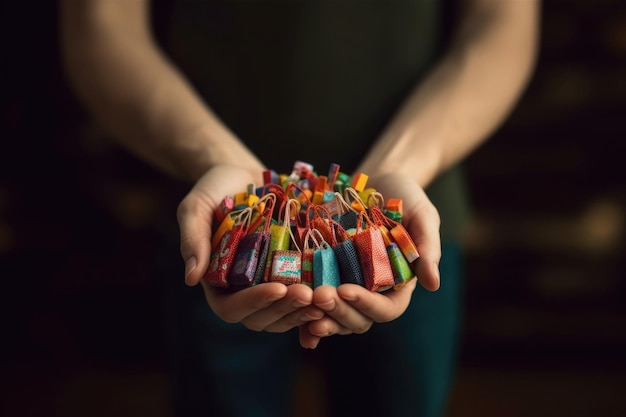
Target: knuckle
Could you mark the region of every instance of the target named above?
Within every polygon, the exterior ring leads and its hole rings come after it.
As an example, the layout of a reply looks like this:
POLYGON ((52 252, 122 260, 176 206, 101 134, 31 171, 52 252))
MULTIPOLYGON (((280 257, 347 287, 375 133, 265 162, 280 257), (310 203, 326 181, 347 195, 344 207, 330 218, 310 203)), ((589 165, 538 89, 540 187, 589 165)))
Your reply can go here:
POLYGON ((231 324, 237 323, 241 321, 240 320, 236 315, 229 312, 218 309, 214 311, 217 316, 225 322, 231 324))
POLYGON ((291 321, 286 322, 278 323, 273 323, 273 324, 266 327, 263 330, 270 333, 282 333, 291 329, 298 326, 301 323, 295 323, 291 321))
POLYGON ((191 200, 193 200, 188 196, 187 196, 178 204, 176 213, 177 215, 177 219, 180 221, 186 215, 191 212, 192 208, 193 205, 191 200))
POLYGON ((354 333, 359 334, 363 334, 369 331, 372 325, 372 323, 370 322, 368 322, 354 329, 353 330, 354 333))
POLYGON ((193 239, 189 236, 182 236, 180 240, 180 252, 184 259, 188 254, 192 254, 193 252, 194 243, 193 239))
POLYGON ((225 323, 234 324, 239 322, 239 321, 233 317, 225 316, 227 317, 223 317, 223 321, 227 322, 225 323))
POLYGON ((177 207, 176 213, 179 223, 183 221, 185 218, 194 217, 202 218, 207 212, 212 212, 215 205, 206 198, 201 195, 190 193, 184 197, 177 207))
POLYGON ((257 332, 262 332, 265 328, 265 326, 260 323, 252 321, 253 320, 243 320, 242 323, 247 329, 257 332))
POLYGON ((383 323, 390 322, 396 319, 397 317, 395 313, 387 311, 384 312, 377 316, 375 321, 379 323, 383 323))

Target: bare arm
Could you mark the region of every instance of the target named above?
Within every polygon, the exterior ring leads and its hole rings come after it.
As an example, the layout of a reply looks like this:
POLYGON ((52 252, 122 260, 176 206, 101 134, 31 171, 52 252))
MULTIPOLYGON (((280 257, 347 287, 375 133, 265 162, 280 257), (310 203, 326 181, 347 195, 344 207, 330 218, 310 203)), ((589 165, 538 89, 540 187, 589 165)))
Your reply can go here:
POLYGON ((121 1, 103 0, 62 0, 61 5, 62 46, 67 73, 79 96, 101 126, 131 151, 169 173, 183 179, 196 180, 210 168, 218 164, 230 164, 259 172, 263 166, 201 100, 183 77, 156 46, 149 27, 149 0, 125 0, 121 1))
POLYGON ((116 139, 139 156, 172 175, 194 182, 194 186, 178 207, 178 218, 181 234, 181 252, 185 265, 185 279, 188 284, 195 285, 202 281, 209 305, 225 321, 242 323, 251 329, 282 332, 322 317, 323 313, 312 305, 312 290, 305 286, 290 286, 274 283, 257 286, 231 294, 225 294, 206 285, 201 279, 209 264, 213 212, 223 196, 244 190, 249 183, 260 183, 263 165, 211 111, 184 78, 162 53, 153 40, 148 23, 149 0, 63 0, 61 4, 62 46, 67 73, 78 94, 94 118, 116 139))
MULTIPOLYGON (((359 167, 360 171, 370 174, 370 184, 386 195, 403 198, 405 212, 403 222, 418 247, 420 258, 415 262, 414 270, 421 285, 430 290, 436 290, 440 286, 439 267, 441 248, 439 233, 440 220, 436 209, 429 200, 423 190, 434 178, 465 157, 485 140, 504 120, 515 104, 528 80, 534 65, 538 34, 539 0, 464 0, 460 25, 450 49, 425 80, 417 86, 359 167)), ((367 327, 365 318, 378 322, 392 320, 404 312, 410 301, 410 294, 415 287, 407 285, 386 299, 355 286, 342 286, 335 293, 328 291, 314 293, 314 302, 323 308, 329 316, 308 325, 310 334, 323 336, 345 333, 367 327), (323 307, 331 298, 335 300, 332 311, 323 307), (360 315, 344 307, 343 300, 351 305, 360 315)))
MULTIPOLYGON (((62 37, 65 63, 73 85, 95 118, 123 144, 140 156, 178 177, 198 181, 179 207, 178 217, 181 228, 181 250, 186 267, 186 281, 192 285, 199 283, 209 261, 212 213, 217 202, 230 190, 243 190, 251 175, 257 175, 263 166, 201 100, 178 71, 156 47, 148 26, 148 0, 62 0, 62 37)), ((415 271, 425 288, 436 289, 439 285, 437 266, 440 257, 438 215, 421 189, 442 171, 469 153, 497 127, 508 113, 521 91, 531 70, 534 54, 537 7, 534 0, 473 0, 468 2, 464 22, 451 51, 414 92, 359 168, 392 195, 404 198, 413 215, 407 225, 422 254, 415 271)), ((315 346, 319 336, 366 330, 372 321, 389 321, 403 313, 409 302, 413 284, 389 301, 380 294, 363 293, 364 289, 346 287, 340 300, 337 293, 312 295, 293 286, 286 290, 279 285, 256 286, 226 297, 205 286, 209 305, 226 321, 239 321, 256 330, 284 331, 313 319, 311 331, 302 344, 315 346), (337 307, 326 311, 335 320, 318 320, 321 312, 309 303, 325 305, 328 297, 335 299, 337 307), (293 305, 307 305, 311 316, 303 320, 300 308, 293 305)))
POLYGON ((411 94, 400 111, 362 163, 360 170, 367 173, 382 175, 394 172, 408 175, 424 188, 439 174, 466 156, 479 145, 500 125, 511 110, 525 86, 534 66, 538 34, 539 0, 465 0, 463 4, 461 23, 449 51, 426 79, 411 94))

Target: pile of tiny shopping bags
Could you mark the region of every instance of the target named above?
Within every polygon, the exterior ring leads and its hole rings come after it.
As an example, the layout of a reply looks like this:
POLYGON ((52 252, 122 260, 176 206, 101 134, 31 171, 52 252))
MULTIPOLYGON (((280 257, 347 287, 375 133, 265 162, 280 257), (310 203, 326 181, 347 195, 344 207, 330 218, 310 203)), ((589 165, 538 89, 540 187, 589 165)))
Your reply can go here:
POLYGON ((328 175, 318 175, 310 164, 297 160, 290 175, 278 174, 270 169, 264 172, 264 184, 260 188, 250 184, 247 190, 224 198, 214 214, 215 224, 211 241, 212 252, 209 267, 203 279, 210 285, 235 291, 267 282, 278 282, 288 285, 301 283, 316 288, 322 285, 338 286, 345 283, 356 284, 377 292, 400 288, 414 276, 411 265, 419 256, 416 246, 402 223, 402 200, 392 198, 385 202, 383 196, 373 188, 366 188, 368 176, 362 172, 351 176, 341 172, 338 164, 331 164, 328 175))

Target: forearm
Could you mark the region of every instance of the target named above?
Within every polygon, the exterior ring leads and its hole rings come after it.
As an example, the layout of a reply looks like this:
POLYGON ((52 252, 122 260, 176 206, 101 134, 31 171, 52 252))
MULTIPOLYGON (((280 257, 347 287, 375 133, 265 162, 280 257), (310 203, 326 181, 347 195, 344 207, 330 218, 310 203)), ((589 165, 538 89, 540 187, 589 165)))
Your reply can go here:
POLYGON ((381 175, 393 172, 409 175, 424 188, 439 174, 462 159, 483 142, 503 121, 514 106, 531 74, 535 58, 539 5, 533 0, 474 0, 469 2, 460 26, 450 50, 425 80, 413 92, 359 167, 361 171, 381 175))
POLYGON ((62 2, 62 45, 67 73, 79 97, 98 123, 127 148, 156 166, 177 177, 194 180, 212 166, 226 163, 259 170, 262 165, 220 121, 201 100, 184 78, 160 51, 151 37, 148 21, 147 2, 142 0, 117 2, 104 0, 78 1, 69 0, 62 2))

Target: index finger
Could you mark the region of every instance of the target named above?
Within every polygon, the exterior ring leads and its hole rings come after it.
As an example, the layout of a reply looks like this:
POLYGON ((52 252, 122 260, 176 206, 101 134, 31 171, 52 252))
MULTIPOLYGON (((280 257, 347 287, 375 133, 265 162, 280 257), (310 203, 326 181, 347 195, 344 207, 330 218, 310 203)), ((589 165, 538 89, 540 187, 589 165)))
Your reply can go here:
POLYGON ((410 302, 412 294, 416 286, 416 280, 412 279, 399 289, 386 291, 384 294, 373 292, 354 284, 346 284, 340 285, 337 289, 338 295, 344 300, 365 315, 379 323, 392 321, 404 313, 410 302))
POLYGON ((213 287, 203 281, 202 284, 208 304, 218 317, 227 322, 232 323, 237 323, 252 314, 269 306, 273 303, 285 297, 288 291, 287 287, 281 283, 270 282, 261 284, 235 292, 219 288, 213 287))

